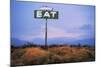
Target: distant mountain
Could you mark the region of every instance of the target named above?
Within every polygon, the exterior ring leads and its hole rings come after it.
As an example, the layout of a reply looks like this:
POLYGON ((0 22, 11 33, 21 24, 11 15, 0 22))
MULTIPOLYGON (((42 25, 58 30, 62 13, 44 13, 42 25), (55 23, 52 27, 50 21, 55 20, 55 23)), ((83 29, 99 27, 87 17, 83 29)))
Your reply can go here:
MULTIPOLYGON (((52 44, 80 44, 78 43, 83 44, 94 45, 95 44, 95 40, 93 39, 85 39, 77 40, 64 38, 50 38, 52 39, 48 39, 48 43, 49 45, 52 44)), ((44 44, 44 42, 45 40, 41 38, 35 38, 37 39, 33 39, 32 42, 35 43, 40 44, 44 44)))
MULTIPOLYGON (((75 45, 80 44, 78 43, 85 45, 83 44, 94 45, 95 44, 95 40, 93 39, 85 39, 77 40, 64 38, 50 38, 52 39, 48 39, 48 43, 49 45, 52 44, 77 44, 75 45)), ((23 45, 24 44, 28 42, 18 39, 14 38, 13 38, 11 39, 11 43, 17 46, 23 45)), ((31 41, 29 42, 36 44, 44 45, 45 43, 45 39, 40 38, 36 38, 31 41)))
POLYGON ((91 45, 95 45, 95 39, 83 39, 81 40, 77 40, 76 42, 78 43, 91 45))
POLYGON ((95 40, 93 39, 85 39, 77 40, 64 38, 54 38, 56 39, 52 39, 48 40, 49 45, 50 44, 54 43, 57 44, 55 43, 64 44, 80 44, 78 43, 83 44, 94 45, 95 44, 95 40))
POLYGON ((25 44, 26 43, 28 43, 26 41, 15 38, 11 38, 11 44, 15 46, 21 46, 25 44))

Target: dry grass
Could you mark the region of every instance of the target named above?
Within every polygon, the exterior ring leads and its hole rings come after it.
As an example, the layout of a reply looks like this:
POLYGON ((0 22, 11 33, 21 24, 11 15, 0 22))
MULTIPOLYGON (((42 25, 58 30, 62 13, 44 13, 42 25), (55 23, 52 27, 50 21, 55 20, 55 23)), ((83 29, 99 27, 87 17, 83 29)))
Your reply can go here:
POLYGON ((87 61, 94 61, 95 59, 95 51, 91 48, 92 49, 88 48, 80 47, 81 48, 77 47, 79 48, 76 47, 62 46, 58 47, 54 47, 48 48, 48 51, 38 47, 34 47, 22 48, 15 48, 17 49, 12 48, 11 57, 11 65, 30 65, 45 64, 60 63, 67 63, 72 62, 87 61))

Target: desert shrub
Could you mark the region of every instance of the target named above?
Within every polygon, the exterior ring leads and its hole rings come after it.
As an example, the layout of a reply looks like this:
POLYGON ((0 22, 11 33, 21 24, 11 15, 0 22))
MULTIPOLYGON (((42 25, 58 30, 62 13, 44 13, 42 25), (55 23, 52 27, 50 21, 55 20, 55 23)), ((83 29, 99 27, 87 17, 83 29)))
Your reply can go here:
POLYGON ((65 55, 67 53, 71 53, 71 48, 69 47, 55 47, 51 48, 48 50, 56 54, 61 55, 65 55))
POLYGON ((25 50, 23 49, 15 49, 13 53, 11 53, 11 58, 14 59, 20 59, 23 55, 25 52, 25 50))
POLYGON ((22 60, 23 58, 23 62, 25 65, 36 64, 45 64, 47 62, 48 56, 47 52, 39 48, 28 48, 24 49, 27 50, 25 54, 23 55, 22 60))

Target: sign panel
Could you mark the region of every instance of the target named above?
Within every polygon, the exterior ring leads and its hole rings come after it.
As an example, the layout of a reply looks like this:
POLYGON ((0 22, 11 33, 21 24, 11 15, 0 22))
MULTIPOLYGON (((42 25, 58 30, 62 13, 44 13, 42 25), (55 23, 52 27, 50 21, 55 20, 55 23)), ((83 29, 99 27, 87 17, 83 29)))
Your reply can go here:
POLYGON ((35 10, 34 13, 34 18, 41 19, 58 19, 58 11, 54 11, 46 10, 35 10))

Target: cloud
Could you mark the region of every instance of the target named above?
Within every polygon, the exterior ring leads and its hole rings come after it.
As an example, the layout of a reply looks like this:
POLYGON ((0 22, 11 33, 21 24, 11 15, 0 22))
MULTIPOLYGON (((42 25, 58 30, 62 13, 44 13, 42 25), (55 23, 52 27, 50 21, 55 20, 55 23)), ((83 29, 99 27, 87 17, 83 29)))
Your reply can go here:
MULTIPOLYGON (((81 39, 94 37, 93 31, 94 32, 92 27, 89 23, 89 25, 84 24, 84 22, 82 25, 80 24, 75 25, 77 26, 74 25, 68 26, 67 23, 62 24, 62 26, 59 25, 61 24, 57 25, 53 23, 52 25, 52 23, 50 24, 49 22, 48 27, 48 32, 47 30, 48 35, 48 39, 55 38, 60 38, 75 39, 81 39), (91 32, 92 30, 92 34, 91 32)), ((39 26, 41 27, 34 29, 37 31, 34 31, 34 30, 30 32, 25 34, 21 34, 18 36, 16 37, 22 40, 31 41, 36 38, 40 38, 44 39, 45 37, 45 26, 43 25, 39 26)))
MULTIPOLYGON (((69 32, 68 32, 64 29, 56 27, 50 26, 49 25, 48 32, 48 39, 51 38, 49 39, 54 38, 61 38, 74 39, 78 39, 82 38, 86 35, 88 35, 86 33, 82 32, 79 30, 78 31, 76 30, 77 31, 72 30, 69 32)), ((41 31, 37 33, 33 34, 35 33, 32 33, 24 35, 19 36, 20 38, 20 39, 28 41, 32 41, 30 40, 37 38, 43 38, 41 39, 45 38, 45 31, 43 30, 45 30, 44 26, 40 28, 44 31, 41 31)))
POLYGON ((63 29, 58 28, 54 27, 49 27, 48 32, 48 38, 58 38, 62 37, 69 38, 78 38, 80 35, 76 33, 67 32, 63 29))

